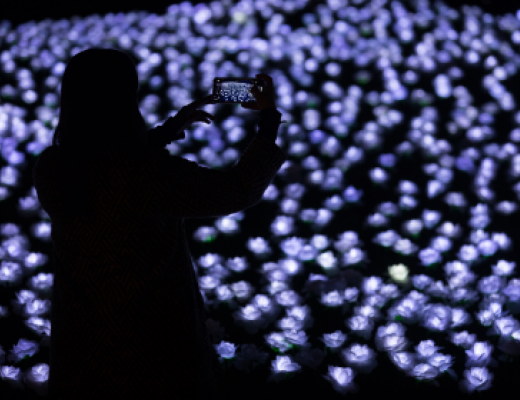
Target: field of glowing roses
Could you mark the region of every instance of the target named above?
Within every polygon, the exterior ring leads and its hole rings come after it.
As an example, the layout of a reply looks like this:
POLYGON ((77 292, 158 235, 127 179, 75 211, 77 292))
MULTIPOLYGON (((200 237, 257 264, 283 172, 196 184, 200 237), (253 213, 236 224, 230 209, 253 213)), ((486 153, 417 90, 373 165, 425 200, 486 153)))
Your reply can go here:
MULTIPOLYGON (((516 363, 520 354, 520 283, 514 246, 518 241, 518 204, 520 197, 520 112, 515 98, 520 64, 520 14, 495 17, 475 7, 451 8, 441 1, 418 1, 414 7, 399 1, 331 0, 315 7, 310 1, 275 1, 171 5, 162 16, 141 11, 55 21, 33 21, 14 28, 7 20, 0 23, 0 182, 1 225, 0 268, 0 320, 7 321, 0 343, 0 385, 45 394, 48 375, 48 354, 51 302, 50 219, 40 207, 29 175, 35 159, 51 142, 58 116, 60 78, 69 57, 90 46, 108 46, 126 51, 135 58, 140 80, 140 110, 151 128, 212 87, 214 76, 250 76, 263 72, 273 76, 279 110, 289 123, 280 125, 277 143, 290 156, 258 204, 241 212, 213 220, 187 220, 186 229, 197 275, 208 313, 207 327, 226 373, 267 376, 265 383, 278 384, 306 371, 324 381, 334 394, 363 393, 368 377, 382 368, 390 368, 396 376, 441 388, 449 382, 466 394, 491 390, 500 371, 516 363)), ((186 130, 186 138, 167 146, 170 152, 211 168, 231 168, 258 129, 256 113, 232 105, 211 105, 206 109, 217 118, 209 125, 186 130)))

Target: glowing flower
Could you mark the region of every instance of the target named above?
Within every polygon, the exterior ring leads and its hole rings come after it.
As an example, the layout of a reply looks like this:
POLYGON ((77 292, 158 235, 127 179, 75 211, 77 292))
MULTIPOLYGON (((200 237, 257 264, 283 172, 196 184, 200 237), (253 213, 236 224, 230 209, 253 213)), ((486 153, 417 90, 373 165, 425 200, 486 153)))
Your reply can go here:
POLYGON ((389 267, 388 269, 391 279, 399 283, 402 283, 407 282, 408 278, 409 271, 407 267, 403 264, 397 264, 389 267))
POLYGON ((26 356, 31 357, 39 351, 39 345, 35 342, 24 339, 19 339, 18 344, 14 345, 8 357, 8 361, 17 362, 21 360, 26 356))
POLYGON ((445 331, 450 327, 451 323, 451 312, 452 314, 451 307, 440 304, 429 304, 424 307, 422 316, 421 325, 428 329, 436 331, 445 331))
POLYGON ((471 348, 471 349, 465 351, 467 356, 466 366, 471 367, 486 367, 492 363, 491 355, 494 347, 486 342, 475 342, 471 348))
POLYGON ((408 352, 389 352, 389 356, 392 362, 400 369, 404 371, 408 371, 415 366, 415 354, 408 352))
POLYGON ((301 369, 300 365, 296 363, 292 362, 292 360, 290 356, 277 356, 276 360, 273 360, 271 370, 276 373, 291 372, 297 371, 301 369))
POLYGON ((461 390, 467 393, 471 393, 474 391, 481 391, 489 389, 493 378, 493 374, 489 372, 487 368, 483 367, 475 367, 464 371, 464 380, 460 382, 460 386, 461 390))
POLYGON ((347 335, 342 333, 342 332, 338 330, 330 334, 325 334, 324 333, 323 338, 319 338, 320 341, 324 342, 327 347, 334 349, 341 347, 346 340, 347 339, 347 335))
POLYGON ((219 345, 215 345, 215 348, 218 354, 223 358, 233 358, 235 355, 235 350, 236 350, 238 346, 236 346, 230 342, 222 341, 219 345))
POLYGON ((437 347, 433 341, 434 340, 423 340, 416 346, 417 356, 419 360, 423 360, 426 361, 430 358, 435 354, 436 354, 438 350, 442 349, 441 347, 437 347))
POLYGON ((451 356, 450 355, 446 355, 439 353, 435 353, 428 361, 428 363, 433 366, 437 368, 441 372, 443 372, 447 370, 453 365, 453 361, 451 356))
POLYGON ((465 349, 469 349, 472 347, 476 340, 476 334, 469 334, 468 331, 463 331, 459 333, 453 331, 450 335, 450 339, 452 343, 465 349))
POLYGON ((430 277, 426 275, 422 274, 418 275, 415 275, 412 279, 412 283, 414 287, 420 290, 424 290, 427 287, 433 283, 433 279, 430 277))
POLYGON ((420 380, 433 380, 438 376, 440 372, 437 368, 432 366, 428 364, 422 363, 423 364, 418 364, 408 371, 408 374, 413 377, 420 380))
POLYGON ((352 344, 350 347, 342 351, 341 354, 343 360, 347 365, 352 367, 356 370, 363 373, 370 373, 377 364, 376 357, 376 353, 366 345, 352 344))
POLYGON ((357 387, 354 383, 355 372, 352 368, 346 367, 328 366, 328 375, 325 375, 324 378, 332 382, 333 388, 339 393, 344 395, 348 391, 354 392, 354 393, 358 391, 357 387))
POLYGON ((368 339, 374 326, 373 320, 365 316, 359 315, 355 315, 346 321, 347 326, 352 330, 352 332, 366 339, 368 339))
POLYGON ((504 278, 498 276, 493 275, 486 277, 482 278, 478 283, 477 288, 481 293, 486 294, 498 293, 505 285, 504 278))

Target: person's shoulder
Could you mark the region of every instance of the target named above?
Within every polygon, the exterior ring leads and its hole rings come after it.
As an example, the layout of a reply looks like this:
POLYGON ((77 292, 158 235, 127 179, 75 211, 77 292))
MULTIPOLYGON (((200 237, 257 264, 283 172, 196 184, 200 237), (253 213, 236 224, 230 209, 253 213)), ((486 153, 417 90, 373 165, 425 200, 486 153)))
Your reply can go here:
POLYGON ((170 160, 171 156, 168 150, 164 148, 145 148, 139 157, 140 163, 144 163, 147 168, 165 168, 170 160))
POLYGON ((57 146, 49 146, 43 150, 37 157, 32 171, 33 179, 36 179, 36 177, 40 177, 40 179, 45 179, 42 177, 49 173, 52 175, 56 167, 57 154, 59 153, 57 146))
POLYGON ((47 147, 40 153, 40 156, 44 155, 58 154, 59 152, 59 146, 52 145, 47 147))
POLYGON ((162 160, 167 159, 170 155, 169 151, 167 149, 163 148, 146 148, 141 155, 141 158, 144 158, 148 160, 162 160))
POLYGON ((56 158, 59 154, 59 150, 58 146, 57 146, 52 145, 47 147, 38 155, 37 160, 38 163, 44 162, 48 162, 48 160, 52 160, 56 158))

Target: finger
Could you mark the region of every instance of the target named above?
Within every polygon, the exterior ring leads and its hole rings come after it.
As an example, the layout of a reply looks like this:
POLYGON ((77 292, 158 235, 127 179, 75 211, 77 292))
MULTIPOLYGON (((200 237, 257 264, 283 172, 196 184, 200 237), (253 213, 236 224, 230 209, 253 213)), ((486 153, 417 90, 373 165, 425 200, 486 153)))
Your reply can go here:
POLYGON ((256 74, 256 77, 260 78, 266 82, 268 86, 272 86, 273 80, 272 82, 272 78, 269 75, 261 73, 260 74, 256 74))
POLYGON ((204 105, 205 104, 214 104, 215 102, 214 97, 213 99, 213 95, 209 95, 207 96, 202 99, 204 105))
POLYGON ((198 108, 210 103, 213 101, 213 97, 212 95, 208 95, 201 99, 197 100, 193 102, 186 106, 190 109, 198 109, 198 108))
POLYGON ((193 121, 196 122, 204 122, 209 124, 210 122, 211 124, 211 120, 207 117, 203 115, 199 116, 193 121))
POLYGON ((199 110, 203 115, 204 113, 205 118, 209 118, 209 119, 213 120, 216 118, 213 115, 203 110, 199 110))

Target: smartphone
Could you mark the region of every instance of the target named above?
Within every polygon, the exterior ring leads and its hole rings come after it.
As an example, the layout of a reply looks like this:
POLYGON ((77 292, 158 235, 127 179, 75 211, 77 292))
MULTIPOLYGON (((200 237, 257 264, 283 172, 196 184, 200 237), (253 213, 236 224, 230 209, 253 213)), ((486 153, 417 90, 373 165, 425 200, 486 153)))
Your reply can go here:
POLYGON ((212 96, 213 94, 213 100, 218 103, 253 103, 257 101, 251 91, 252 86, 257 86, 261 92, 265 86, 265 81, 257 78, 232 78, 218 77, 214 79, 212 96))

